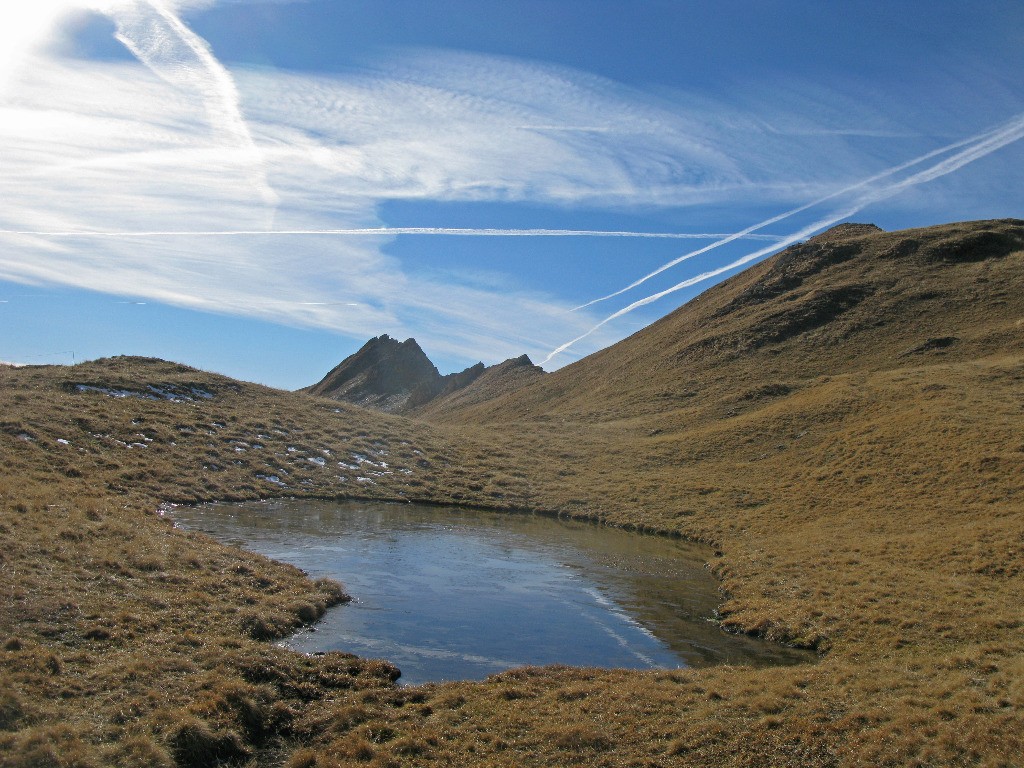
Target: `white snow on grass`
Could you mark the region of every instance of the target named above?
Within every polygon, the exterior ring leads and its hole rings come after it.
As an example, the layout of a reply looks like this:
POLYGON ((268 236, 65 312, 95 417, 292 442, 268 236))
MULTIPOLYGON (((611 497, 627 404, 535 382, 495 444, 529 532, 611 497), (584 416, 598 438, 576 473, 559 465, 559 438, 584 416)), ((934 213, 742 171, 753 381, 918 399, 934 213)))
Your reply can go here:
POLYGON ((256 478, 264 481, 269 483, 277 485, 281 487, 287 487, 287 486, 278 475, 271 475, 257 474, 256 478))
POLYGON ((100 387, 90 385, 78 384, 75 389, 80 393, 89 392, 94 392, 117 398, 126 398, 133 397, 143 399, 158 399, 153 395, 148 395, 145 393, 129 390, 100 387))
POLYGON ((151 400, 164 400, 172 402, 192 402, 198 399, 211 399, 215 396, 208 391, 197 387, 180 387, 173 385, 165 385, 161 386, 147 385, 146 390, 137 390, 107 387, 84 384, 75 384, 75 390, 80 393, 93 392, 116 398, 131 398, 151 400))

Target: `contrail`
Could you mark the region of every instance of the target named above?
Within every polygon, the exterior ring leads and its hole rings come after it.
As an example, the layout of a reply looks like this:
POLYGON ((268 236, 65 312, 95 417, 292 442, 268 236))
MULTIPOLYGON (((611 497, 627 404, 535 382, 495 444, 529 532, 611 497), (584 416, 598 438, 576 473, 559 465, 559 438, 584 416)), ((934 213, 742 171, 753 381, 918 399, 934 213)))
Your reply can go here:
MULTIPOLYGON (((875 191, 861 196, 849 207, 837 214, 832 214, 786 237, 778 243, 761 249, 723 266, 687 279, 671 287, 634 302, 604 319, 582 335, 556 348, 541 362, 542 366, 558 355, 589 336, 608 323, 633 311, 638 308, 652 303, 668 295, 718 276, 790 245, 855 214, 867 206, 893 196, 912 186, 928 182, 952 172, 1005 146, 1024 138, 1024 113, 999 128, 985 132, 951 146, 969 147, 925 169, 875 191)), ((936 153, 948 151, 950 147, 946 147, 936 153)))
POLYGON ((751 233, 800 213, 905 170, 933 158, 981 140, 988 136, 997 134, 1000 129, 994 129, 988 132, 950 144, 878 173, 854 184, 750 226, 736 233, 723 236, 720 240, 696 250, 687 253, 663 265, 623 288, 607 295, 594 299, 571 310, 577 311, 618 296, 642 284, 669 269, 683 262, 739 239, 751 237, 751 233))
MULTIPOLYGON (((0 234, 48 237, 65 237, 114 238, 262 236, 376 236, 421 235, 489 237, 589 237, 679 239, 712 239, 725 237, 722 233, 675 233, 591 230, 535 229, 445 228, 423 227, 380 227, 373 228, 272 230, 217 230, 111 231, 77 230, 52 231, 0 230, 0 234)), ((781 240, 783 236, 767 235, 745 235, 746 239, 776 242, 781 240)))
POLYGON ((216 57, 205 40, 188 28, 163 0, 137 0, 126 9, 118 8, 107 11, 117 25, 116 38, 156 75, 170 84, 189 90, 197 90, 202 94, 207 113, 215 128, 230 136, 234 143, 254 160, 252 181, 267 206, 276 206, 280 199, 268 182, 261 151, 256 145, 242 112, 240 96, 232 76, 216 57))

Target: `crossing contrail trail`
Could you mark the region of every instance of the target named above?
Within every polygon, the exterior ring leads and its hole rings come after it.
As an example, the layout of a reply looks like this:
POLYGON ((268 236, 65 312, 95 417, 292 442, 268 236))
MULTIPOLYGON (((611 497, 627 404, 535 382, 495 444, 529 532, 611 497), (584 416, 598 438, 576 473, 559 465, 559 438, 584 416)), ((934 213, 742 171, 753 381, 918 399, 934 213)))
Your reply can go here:
POLYGON ((207 114, 214 127, 223 133, 252 160, 252 182, 266 205, 275 206, 280 199, 269 184, 261 152, 254 140, 241 110, 241 99, 233 77, 213 53, 207 42, 188 27, 164 0, 136 0, 130 4, 118 5, 107 11, 117 26, 116 37, 147 67, 160 78, 177 87, 197 91, 202 95, 207 114))
MULTIPOLYGON (((586 230, 537 229, 440 228, 428 227, 381 227, 375 228, 323 229, 265 230, 178 230, 156 231, 103 231, 81 230, 46 231, 14 230, 0 230, 0 234, 63 238, 119 238, 265 236, 376 236, 421 235, 487 237, 600 237, 623 238, 686 239, 713 239, 725 237, 722 233, 680 233, 586 230)), ((774 242, 781 240, 783 236, 750 234, 743 236, 747 239, 774 242)))
POLYGON ((656 276, 683 262, 740 239, 752 237, 751 233, 837 198, 899 173, 923 162, 976 142, 988 136, 997 134, 1001 130, 997 128, 983 134, 949 144, 881 172, 822 197, 779 214, 732 234, 726 235, 717 241, 673 259, 621 289, 578 306, 571 311, 576 311, 616 297, 646 282, 656 276))
POLYGON ((540 364, 544 365, 557 355, 567 350, 608 323, 633 311, 638 308, 652 303, 666 296, 710 279, 749 263, 805 238, 858 212, 867 206, 893 196, 913 186, 934 180, 1024 138, 1024 113, 998 127, 956 144, 965 149, 921 171, 861 196, 851 205, 840 212, 832 214, 786 237, 782 241, 754 252, 725 265, 687 279, 671 287, 634 302, 604 319, 582 335, 556 348, 540 364))

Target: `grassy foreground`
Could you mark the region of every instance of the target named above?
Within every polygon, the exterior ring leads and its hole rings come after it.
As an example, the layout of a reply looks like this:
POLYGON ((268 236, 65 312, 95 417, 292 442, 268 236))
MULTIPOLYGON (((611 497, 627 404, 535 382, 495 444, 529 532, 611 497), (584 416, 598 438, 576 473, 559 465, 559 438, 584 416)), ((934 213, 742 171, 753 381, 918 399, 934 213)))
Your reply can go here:
POLYGON ((409 765, 551 766, 788 765, 1024 765, 1024 229, 1019 222, 981 222, 899 234, 854 227, 832 231, 732 279, 641 333, 529 387, 430 423, 391 417, 147 359, 119 358, 74 366, 0 370, 0 766, 409 765), (277 496, 409 499, 548 511, 689 536, 712 544, 725 596, 721 612, 725 626, 819 649, 822 660, 806 667, 633 672, 555 668, 513 670, 485 681, 399 688, 390 664, 337 654, 306 658, 268 643, 345 598, 339 586, 173 528, 160 513, 161 503, 277 496))

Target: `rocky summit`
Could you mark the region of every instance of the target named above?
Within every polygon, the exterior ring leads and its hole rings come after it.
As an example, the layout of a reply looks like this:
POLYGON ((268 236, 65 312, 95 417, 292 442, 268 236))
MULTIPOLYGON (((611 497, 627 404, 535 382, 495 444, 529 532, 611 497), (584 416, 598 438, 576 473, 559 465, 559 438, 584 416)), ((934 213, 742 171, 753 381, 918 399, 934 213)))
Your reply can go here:
POLYGON ((358 351, 344 360, 315 385, 301 390, 306 393, 341 401, 383 412, 407 415, 440 414, 472 404, 482 403, 508 393, 542 376, 545 372, 525 355, 486 368, 482 361, 459 372, 441 375, 413 337, 401 343, 385 334, 370 340, 358 351))
POLYGON ((401 342, 385 334, 370 340, 358 351, 344 360, 327 374, 321 381, 303 391, 315 395, 351 403, 364 407, 386 412, 401 412, 416 392, 432 389, 441 376, 414 339, 401 342))

